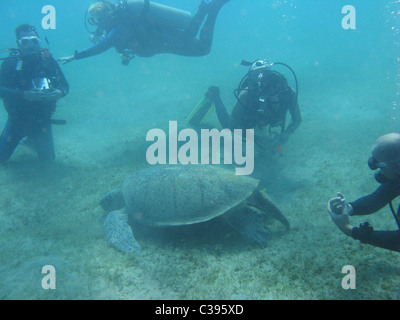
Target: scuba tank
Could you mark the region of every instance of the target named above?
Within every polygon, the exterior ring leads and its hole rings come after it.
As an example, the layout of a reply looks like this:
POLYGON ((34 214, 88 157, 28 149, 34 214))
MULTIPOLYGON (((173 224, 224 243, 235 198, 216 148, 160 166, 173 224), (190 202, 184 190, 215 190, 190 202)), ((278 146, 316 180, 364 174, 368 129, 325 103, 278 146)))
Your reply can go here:
POLYGON ((130 12, 133 19, 143 18, 148 20, 154 23, 162 26, 166 28, 183 29, 187 27, 190 23, 192 16, 190 12, 160 4, 147 0, 127 0, 125 6, 130 12))
MULTIPOLYGON (((119 1, 115 4, 106 0, 101 0, 97 2, 106 4, 109 9, 116 12, 121 12, 121 16, 128 17, 132 22, 145 20, 165 28, 184 29, 190 24, 192 17, 190 12, 160 4, 147 0, 137 0, 119 1)), ((84 19, 85 29, 91 34, 90 38, 92 42, 97 43, 103 40, 105 36, 105 30, 97 25, 93 18, 88 18, 89 8, 85 14, 84 19), (90 30, 88 26, 88 21, 91 25, 96 26, 96 30, 90 30)))

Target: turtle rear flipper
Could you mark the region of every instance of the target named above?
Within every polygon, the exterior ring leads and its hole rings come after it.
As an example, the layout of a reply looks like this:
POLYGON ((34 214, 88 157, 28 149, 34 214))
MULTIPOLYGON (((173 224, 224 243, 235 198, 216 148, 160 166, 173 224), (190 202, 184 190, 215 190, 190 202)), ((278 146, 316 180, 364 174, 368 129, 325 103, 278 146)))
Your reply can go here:
POLYGON ((125 209, 120 209, 122 210, 113 211, 108 214, 105 220, 104 225, 104 230, 106 238, 109 244, 116 249, 121 252, 129 254, 139 254, 141 249, 134 237, 131 229, 128 223, 128 216, 125 211, 125 209))
POLYGON ((263 246, 267 244, 270 237, 270 233, 264 226, 264 218, 261 213, 256 209, 248 206, 244 206, 235 209, 223 216, 224 220, 240 233, 240 235, 251 242, 256 243, 263 246))
POLYGON ((253 193, 249 199, 249 204, 271 216, 273 218, 277 220, 283 225, 285 226, 286 230, 290 230, 290 224, 289 222, 283 214, 281 210, 277 207, 267 195, 265 191, 266 190, 260 191, 256 189, 253 193))

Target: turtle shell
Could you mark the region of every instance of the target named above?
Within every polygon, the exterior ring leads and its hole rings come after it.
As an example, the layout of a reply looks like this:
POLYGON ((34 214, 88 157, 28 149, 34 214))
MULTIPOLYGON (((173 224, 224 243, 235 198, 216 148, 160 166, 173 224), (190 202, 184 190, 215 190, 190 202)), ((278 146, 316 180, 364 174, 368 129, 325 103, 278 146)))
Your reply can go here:
POLYGON ((246 176, 236 175, 231 171, 212 165, 156 165, 134 173, 125 180, 122 189, 127 211, 131 219, 149 226, 161 226, 184 225, 203 222, 215 218, 241 203, 250 196, 259 184, 259 180, 246 176))

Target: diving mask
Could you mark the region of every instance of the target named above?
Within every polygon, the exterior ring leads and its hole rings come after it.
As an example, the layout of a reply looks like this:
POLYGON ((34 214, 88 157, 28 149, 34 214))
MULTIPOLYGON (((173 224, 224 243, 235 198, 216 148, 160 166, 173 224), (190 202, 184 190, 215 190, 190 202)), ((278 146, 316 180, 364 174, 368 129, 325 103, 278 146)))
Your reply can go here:
POLYGON ((29 47, 38 47, 40 44, 40 38, 36 36, 25 36, 18 39, 18 44, 22 47, 28 48, 29 47))
POLYGON ((261 60, 258 60, 252 63, 252 64, 249 69, 249 71, 253 71, 259 69, 265 68, 270 69, 272 66, 272 64, 268 63, 269 62, 265 59, 261 60))
POLYGON ((371 170, 375 170, 379 168, 385 168, 391 166, 396 167, 400 167, 400 158, 395 159, 387 161, 379 162, 372 156, 368 159, 368 165, 371 170))
POLYGON ((378 162, 372 155, 368 160, 368 165, 371 170, 374 170, 381 169, 377 172, 376 172, 374 176, 376 181, 381 184, 388 182, 390 179, 381 171, 387 169, 396 168, 400 167, 400 158, 395 159, 387 161, 378 162))

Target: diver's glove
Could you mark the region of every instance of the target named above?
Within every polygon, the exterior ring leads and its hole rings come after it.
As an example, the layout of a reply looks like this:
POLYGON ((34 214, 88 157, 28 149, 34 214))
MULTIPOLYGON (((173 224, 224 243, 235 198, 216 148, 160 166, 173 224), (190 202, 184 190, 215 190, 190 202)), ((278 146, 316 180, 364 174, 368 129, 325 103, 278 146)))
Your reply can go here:
POLYGON ((220 98, 220 92, 219 87, 215 86, 210 86, 205 94, 205 96, 209 98, 210 100, 214 102, 218 99, 220 98))
POLYGON ((331 199, 328 203, 328 210, 338 215, 344 214, 347 215, 351 216, 353 212, 353 207, 351 206, 340 192, 338 192, 336 197, 331 199))

